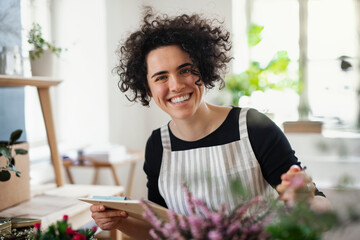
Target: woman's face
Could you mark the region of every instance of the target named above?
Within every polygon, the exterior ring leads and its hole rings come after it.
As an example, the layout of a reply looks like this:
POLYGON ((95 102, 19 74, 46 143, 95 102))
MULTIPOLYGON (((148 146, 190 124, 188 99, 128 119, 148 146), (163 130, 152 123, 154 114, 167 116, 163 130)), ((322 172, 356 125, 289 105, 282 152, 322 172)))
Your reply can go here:
POLYGON ((203 84, 200 86, 194 83, 200 78, 190 72, 193 62, 189 59, 189 54, 184 51, 177 45, 171 45, 158 48, 150 51, 146 58, 147 68, 147 79, 150 90, 150 95, 161 109, 170 115, 172 119, 184 119, 192 117, 195 114, 202 102, 202 98, 204 90, 203 84))

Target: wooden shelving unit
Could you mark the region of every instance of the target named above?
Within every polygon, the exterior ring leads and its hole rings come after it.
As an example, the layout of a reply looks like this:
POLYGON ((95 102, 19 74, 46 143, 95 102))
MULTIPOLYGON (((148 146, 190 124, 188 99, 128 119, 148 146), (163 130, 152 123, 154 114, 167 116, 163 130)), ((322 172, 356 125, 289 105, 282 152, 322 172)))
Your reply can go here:
POLYGON ((59 154, 55 131, 54 123, 51 104, 50 95, 50 87, 56 86, 62 82, 61 80, 45 77, 35 77, 27 78, 14 76, 0 75, 0 87, 17 87, 32 86, 37 88, 44 120, 47 136, 49 146, 51 154, 51 158, 54 169, 55 175, 55 181, 57 186, 59 187, 64 185, 63 175, 62 170, 62 161, 59 154))

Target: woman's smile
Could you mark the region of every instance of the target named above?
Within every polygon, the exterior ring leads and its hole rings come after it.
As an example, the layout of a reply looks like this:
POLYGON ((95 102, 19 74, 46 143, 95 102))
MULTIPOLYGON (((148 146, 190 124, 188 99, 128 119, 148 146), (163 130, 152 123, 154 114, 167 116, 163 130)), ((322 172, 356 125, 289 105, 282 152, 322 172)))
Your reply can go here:
POLYGON ((170 101, 175 104, 179 104, 189 100, 191 96, 191 94, 184 94, 184 95, 172 97, 169 101, 170 101))

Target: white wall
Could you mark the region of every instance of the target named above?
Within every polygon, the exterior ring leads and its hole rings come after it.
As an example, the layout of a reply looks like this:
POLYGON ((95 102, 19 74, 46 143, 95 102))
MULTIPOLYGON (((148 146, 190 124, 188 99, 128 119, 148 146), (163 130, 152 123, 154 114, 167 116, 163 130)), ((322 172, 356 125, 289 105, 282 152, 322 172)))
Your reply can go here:
POLYGON ((72 143, 78 147, 85 144, 107 141, 109 136, 108 115, 107 68, 106 26, 105 11, 105 2, 94 0, 78 0, 76 1, 67 0, 53 1, 52 12, 53 39, 56 39, 56 45, 69 49, 62 54, 58 62, 56 76, 64 81, 55 89, 56 98, 55 107, 55 123, 57 127, 57 136, 59 142, 72 143))

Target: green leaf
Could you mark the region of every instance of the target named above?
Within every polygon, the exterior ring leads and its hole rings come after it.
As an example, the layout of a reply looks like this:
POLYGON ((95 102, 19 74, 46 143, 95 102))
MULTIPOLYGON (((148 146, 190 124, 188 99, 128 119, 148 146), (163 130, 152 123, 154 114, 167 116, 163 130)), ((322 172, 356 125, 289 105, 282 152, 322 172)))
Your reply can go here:
POLYGON ((288 56, 287 51, 278 51, 276 54, 276 55, 269 63, 266 68, 266 70, 268 70, 274 73, 274 74, 278 74, 282 73, 286 71, 289 63, 290 63, 290 60, 288 56))
POLYGON ((20 171, 13 165, 8 165, 6 168, 10 170, 11 171, 12 171, 16 173, 20 173, 20 171))
POLYGON ((15 149, 15 153, 21 155, 25 155, 29 152, 27 150, 23 149, 15 149))
POLYGON ((10 172, 6 170, 2 170, 1 172, 0 170, 0 181, 4 182, 9 180, 11 177, 11 176, 10 172))
POLYGON ((262 39, 261 33, 264 28, 265 27, 256 24, 252 24, 248 32, 248 43, 249 47, 253 47, 257 45, 262 39))
POLYGON ((4 157, 9 158, 11 157, 11 150, 8 148, 2 148, 1 147, 0 152, 4 157))
POLYGON ((14 144, 21 136, 22 135, 22 131, 23 130, 19 129, 11 133, 9 144, 10 145, 14 144))
POLYGON ((10 157, 9 160, 9 164, 14 165, 15 165, 15 161, 14 157, 10 157))

